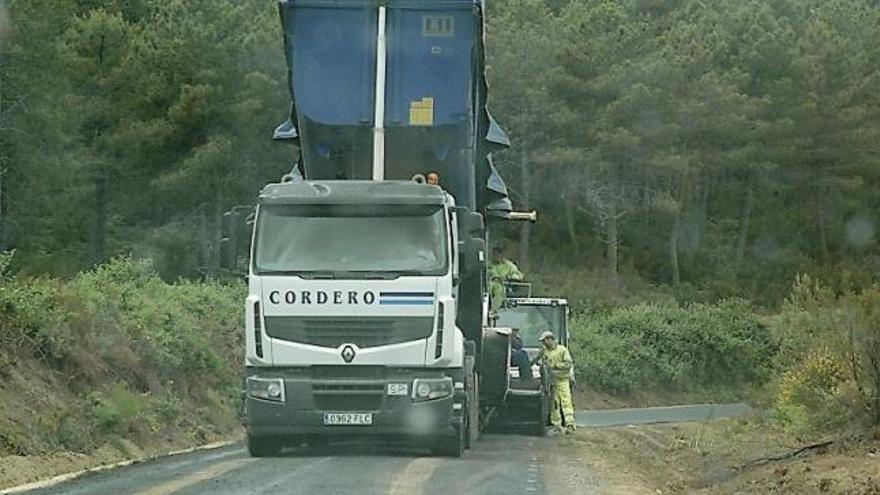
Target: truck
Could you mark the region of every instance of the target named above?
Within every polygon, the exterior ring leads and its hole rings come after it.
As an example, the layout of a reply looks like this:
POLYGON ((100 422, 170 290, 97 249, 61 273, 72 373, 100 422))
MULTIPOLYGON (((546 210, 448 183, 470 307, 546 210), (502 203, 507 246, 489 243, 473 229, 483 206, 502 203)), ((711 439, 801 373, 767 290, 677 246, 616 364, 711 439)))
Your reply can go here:
MULTIPOLYGON (((531 294, 531 285, 527 283, 508 283, 507 288, 507 296, 501 304, 495 316, 494 326, 518 329, 523 345, 531 360, 540 352, 542 344, 537 340, 544 331, 554 332, 558 343, 568 346, 569 340, 567 324, 569 313, 569 305, 567 299, 552 297, 536 297, 531 294)), ((510 388, 506 402, 499 411, 499 421, 507 428, 524 428, 533 432, 538 436, 546 435, 552 401, 550 395, 549 373, 542 369, 540 364, 534 364, 531 370, 532 376, 523 378, 519 369, 511 365, 509 369, 510 388)), ((572 381, 574 381, 574 370, 572 369, 572 381)))
POLYGON ((413 441, 441 455, 460 457, 476 439, 493 410, 506 402, 510 389, 510 330, 489 326, 487 278, 489 220, 536 220, 535 212, 514 212, 504 182, 492 162, 491 152, 509 145, 507 136, 488 112, 483 39, 484 0, 280 0, 279 5, 291 101, 290 117, 274 131, 274 140, 293 143, 294 166, 281 182, 265 185, 259 196, 251 224, 245 315, 245 374, 243 387, 248 450, 255 457, 276 455, 284 445, 312 444, 334 438, 370 437, 413 441), (439 184, 426 184, 430 174, 439 179, 439 184))

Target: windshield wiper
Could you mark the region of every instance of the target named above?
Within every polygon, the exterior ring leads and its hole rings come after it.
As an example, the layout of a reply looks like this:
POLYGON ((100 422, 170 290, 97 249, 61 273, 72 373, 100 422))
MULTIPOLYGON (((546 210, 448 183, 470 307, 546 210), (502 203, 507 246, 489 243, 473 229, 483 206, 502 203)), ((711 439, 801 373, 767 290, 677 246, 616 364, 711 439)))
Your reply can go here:
POLYGON ((343 279, 366 280, 392 280, 400 277, 400 273, 381 271, 331 271, 327 270, 315 271, 283 270, 267 270, 259 272, 260 275, 288 275, 310 280, 334 280, 343 279))
POLYGON ((263 270, 256 273, 259 275, 280 275, 295 276, 307 279, 331 279, 335 278, 335 273, 330 271, 316 271, 284 270, 263 270))

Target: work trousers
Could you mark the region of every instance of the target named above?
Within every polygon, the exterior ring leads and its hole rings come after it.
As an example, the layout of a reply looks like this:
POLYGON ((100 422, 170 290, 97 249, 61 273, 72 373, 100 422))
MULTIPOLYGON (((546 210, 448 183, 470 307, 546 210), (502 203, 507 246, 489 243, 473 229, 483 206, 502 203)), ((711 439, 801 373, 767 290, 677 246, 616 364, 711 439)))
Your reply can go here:
POLYGON ((574 410, 573 406, 570 381, 566 380, 557 380, 552 384, 553 403, 550 416, 551 424, 558 429, 562 427, 563 416, 567 428, 574 428, 575 424, 574 410))

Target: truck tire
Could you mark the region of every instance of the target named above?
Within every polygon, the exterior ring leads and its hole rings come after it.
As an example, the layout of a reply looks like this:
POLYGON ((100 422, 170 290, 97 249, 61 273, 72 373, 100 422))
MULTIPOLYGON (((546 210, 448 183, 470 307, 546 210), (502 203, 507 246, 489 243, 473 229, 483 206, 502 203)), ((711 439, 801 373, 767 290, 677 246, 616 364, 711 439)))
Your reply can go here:
POLYGON ((481 382, 481 402, 487 406, 500 406, 505 402, 509 386, 510 338, 508 334, 497 331, 493 328, 484 329, 484 334, 481 359, 479 370, 481 382))
POLYGON ((459 458, 463 456, 466 449, 466 432, 463 424, 462 427, 457 428, 457 434, 449 437, 441 437, 438 441, 434 451, 436 455, 447 457, 459 458))
POLYGON ((248 451, 251 457, 274 457, 279 455, 281 451, 281 444, 275 439, 247 434, 247 445, 248 451))

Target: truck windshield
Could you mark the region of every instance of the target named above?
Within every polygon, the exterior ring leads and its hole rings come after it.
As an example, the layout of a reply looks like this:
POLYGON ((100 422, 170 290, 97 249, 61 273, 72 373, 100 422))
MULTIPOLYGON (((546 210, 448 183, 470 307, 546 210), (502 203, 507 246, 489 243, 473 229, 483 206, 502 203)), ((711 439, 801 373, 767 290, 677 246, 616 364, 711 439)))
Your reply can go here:
POLYGON ((384 273, 396 275, 438 275, 447 272, 446 238, 447 234, 444 210, 437 206, 409 206, 265 205, 260 208, 255 247, 255 271, 262 274, 272 273, 323 274, 332 277, 340 274, 363 273, 384 273))
POLYGON ((524 305, 503 307, 498 313, 498 319, 496 326, 501 327, 518 328, 525 347, 540 347, 538 339, 544 331, 552 331, 562 343, 560 333, 563 329, 563 315, 565 310, 564 306, 524 305))

